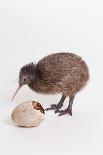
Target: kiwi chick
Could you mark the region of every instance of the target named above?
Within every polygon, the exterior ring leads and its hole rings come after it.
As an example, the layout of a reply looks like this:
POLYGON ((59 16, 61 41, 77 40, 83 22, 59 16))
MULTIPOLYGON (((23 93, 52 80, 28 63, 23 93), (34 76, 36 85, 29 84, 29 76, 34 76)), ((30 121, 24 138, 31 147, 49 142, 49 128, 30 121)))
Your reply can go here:
POLYGON ((82 60, 82 58, 74 54, 70 53, 53 53, 55 54, 51 54, 45 57, 36 64, 32 63, 26 65, 21 68, 19 75, 19 87, 20 87, 26 84, 34 91, 45 94, 51 94, 62 93, 62 96, 58 104, 54 104, 52 105, 48 108, 45 110, 55 110, 55 113, 59 113, 59 116, 66 114, 68 114, 72 115, 72 107, 74 98, 77 93, 78 92, 85 86, 89 78, 89 73, 88 68, 85 62, 85 61, 82 60), (69 103, 68 108, 64 110, 59 110, 62 108, 64 100, 67 98, 65 97, 69 97, 69 103))

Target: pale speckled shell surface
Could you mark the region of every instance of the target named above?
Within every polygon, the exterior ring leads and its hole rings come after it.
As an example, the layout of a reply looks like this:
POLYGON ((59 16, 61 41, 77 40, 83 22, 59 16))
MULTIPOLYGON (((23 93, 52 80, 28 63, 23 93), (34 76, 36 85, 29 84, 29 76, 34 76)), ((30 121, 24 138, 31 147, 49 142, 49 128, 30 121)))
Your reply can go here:
MULTIPOLYGON (((39 110, 37 110, 33 107, 32 102, 33 101, 28 101, 23 103, 22 103, 15 107, 13 111, 12 112, 11 116, 12 120, 19 126, 30 127, 36 126, 35 127, 39 125, 45 118, 45 115, 39 110)), ((35 103, 36 105, 36 102, 35 103)))

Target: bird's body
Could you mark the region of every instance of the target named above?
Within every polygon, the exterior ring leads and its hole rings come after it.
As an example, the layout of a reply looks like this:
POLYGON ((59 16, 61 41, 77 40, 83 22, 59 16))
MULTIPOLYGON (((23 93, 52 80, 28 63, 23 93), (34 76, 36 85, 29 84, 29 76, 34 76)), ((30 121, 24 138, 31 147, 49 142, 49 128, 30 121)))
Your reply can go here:
POLYGON ((52 54, 48 56, 45 57, 37 63, 36 68, 36 79, 34 83, 30 83, 29 87, 33 90, 38 91, 36 92, 47 94, 51 94, 62 93, 68 96, 74 95, 84 87, 89 77, 88 68, 85 62, 78 56, 74 54, 70 53, 55 53, 57 54, 52 54))
POLYGON ((88 68, 84 60, 82 60, 82 58, 74 54, 70 53, 55 53, 47 56, 42 59, 36 64, 33 63, 23 66, 20 71, 19 76, 19 87, 20 89, 22 85, 26 84, 34 91, 45 94, 51 94, 62 93, 62 97, 60 101, 57 105, 51 105, 51 107, 46 109, 47 110, 55 110, 55 113, 59 112, 60 114, 58 115, 63 115, 69 113, 71 116, 72 114, 72 106, 74 98, 77 92, 79 92, 86 84, 89 78, 89 73, 88 68), (69 97, 69 105, 67 109, 65 110, 59 110, 63 105, 63 103, 66 97, 69 97))

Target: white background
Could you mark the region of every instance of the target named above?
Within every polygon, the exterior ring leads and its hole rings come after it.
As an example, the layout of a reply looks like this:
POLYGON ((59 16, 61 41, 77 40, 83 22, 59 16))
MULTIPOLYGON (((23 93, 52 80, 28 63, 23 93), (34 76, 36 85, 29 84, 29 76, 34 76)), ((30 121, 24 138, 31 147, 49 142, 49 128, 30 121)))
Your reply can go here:
MULTIPOLYGON (((103 5, 102 0, 50 0, 0 0, 0 154, 5 155, 16 155, 20 154, 31 155, 50 155, 55 154, 60 155, 64 154, 77 155, 103 155, 103 87, 103 68, 102 70, 103 62, 103 15, 103 5), (9 102, 17 86, 18 76, 20 68, 25 64, 31 62, 36 62, 47 54, 54 52, 59 52, 61 51, 69 51, 80 55, 85 59, 90 69, 90 74, 91 78, 86 88, 76 96, 73 108, 73 116, 65 116, 59 117, 52 112, 46 112, 46 119, 38 128, 21 128, 14 125, 11 120, 10 116, 13 109, 16 105, 22 102, 33 99, 42 103, 46 108, 51 104, 57 103, 60 99, 61 95, 47 96, 40 95, 33 92, 27 87, 22 88, 16 97, 13 103, 9 102)), ((68 98, 65 103, 67 107, 68 98)))

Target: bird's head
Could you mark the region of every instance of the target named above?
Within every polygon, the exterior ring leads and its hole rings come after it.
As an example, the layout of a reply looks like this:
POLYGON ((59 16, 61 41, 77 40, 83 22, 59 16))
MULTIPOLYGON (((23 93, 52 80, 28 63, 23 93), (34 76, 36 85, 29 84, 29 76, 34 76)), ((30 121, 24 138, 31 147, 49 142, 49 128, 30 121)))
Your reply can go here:
POLYGON ((20 87, 26 84, 28 85, 33 81, 35 80, 35 71, 36 69, 35 64, 31 63, 29 64, 24 66, 20 69, 19 78, 19 85, 20 87))
POLYGON ((31 63, 29 64, 28 64, 24 66, 20 69, 19 78, 19 86, 13 96, 12 99, 13 100, 17 93, 20 89, 21 87, 25 85, 29 85, 31 82, 35 81, 35 74, 36 68, 35 64, 31 63))

